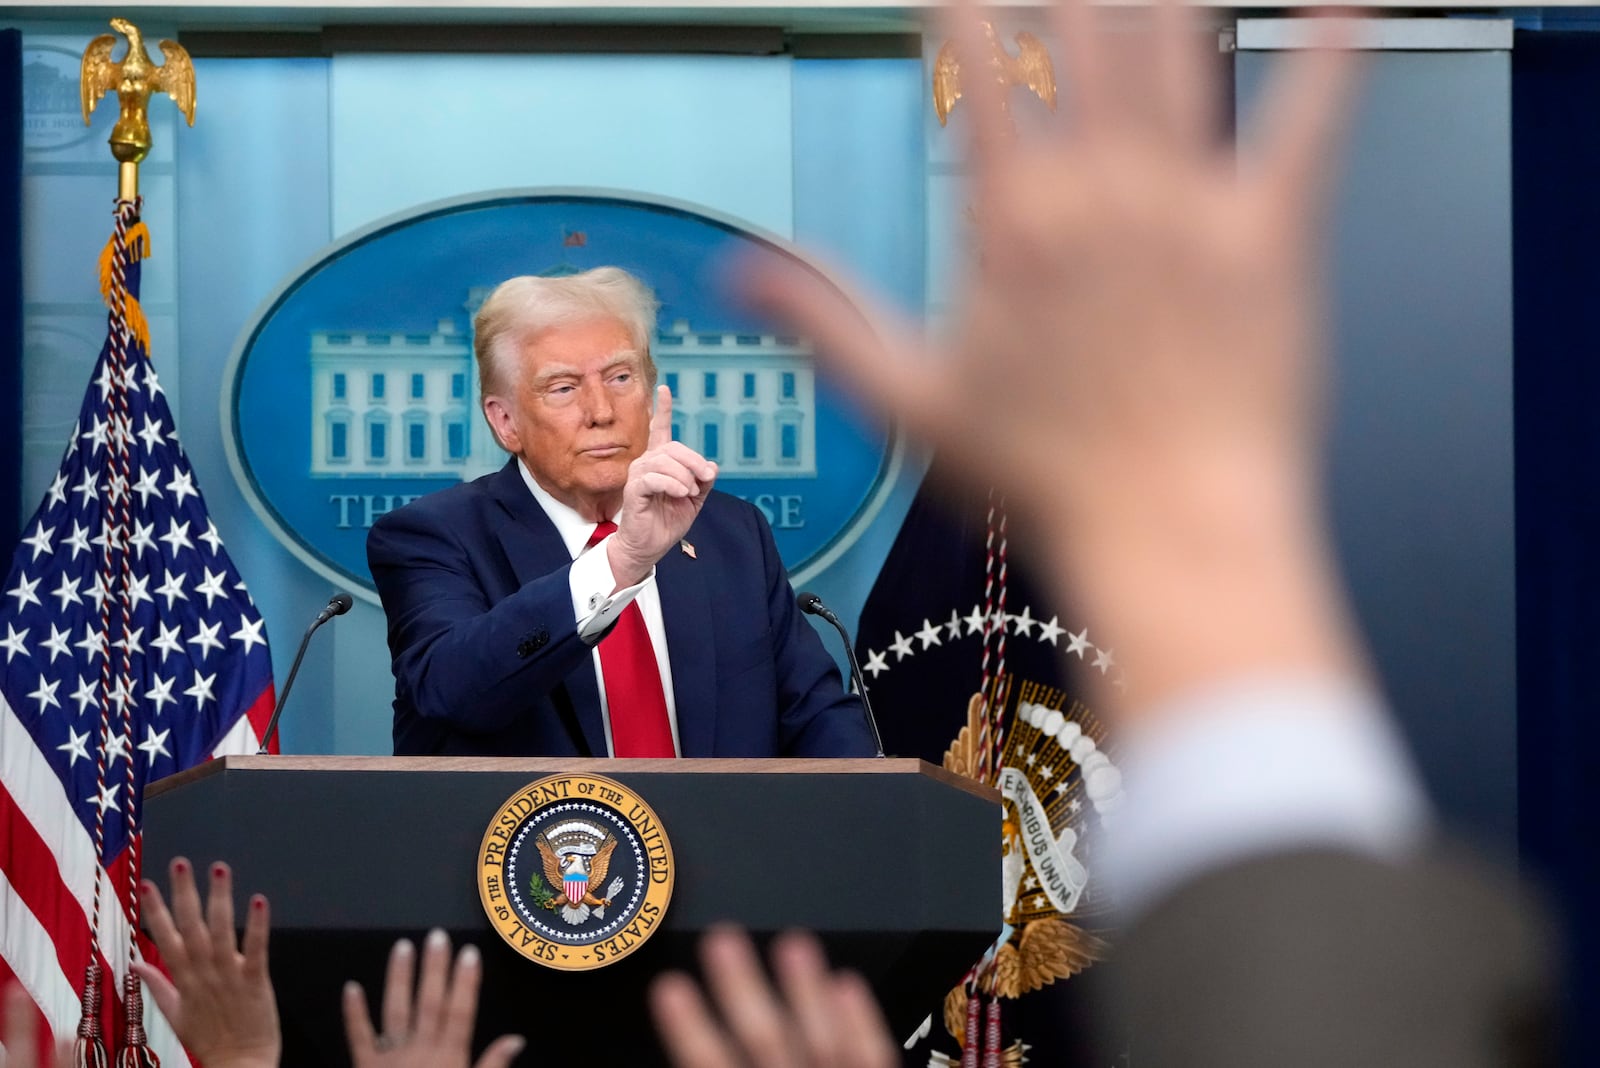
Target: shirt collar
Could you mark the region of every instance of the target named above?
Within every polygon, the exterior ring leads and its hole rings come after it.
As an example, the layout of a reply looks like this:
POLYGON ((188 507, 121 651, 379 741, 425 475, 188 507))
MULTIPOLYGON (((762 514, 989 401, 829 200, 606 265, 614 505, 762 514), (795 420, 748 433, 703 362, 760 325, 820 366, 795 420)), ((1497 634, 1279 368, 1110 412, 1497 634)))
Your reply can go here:
MULTIPOLYGON (((554 525, 572 557, 576 559, 586 548, 596 525, 569 506, 558 500, 540 485, 533 476, 523 460, 519 457, 517 461, 519 473, 537 502, 554 525)), ((620 517, 620 511, 611 519, 614 523, 620 517)))

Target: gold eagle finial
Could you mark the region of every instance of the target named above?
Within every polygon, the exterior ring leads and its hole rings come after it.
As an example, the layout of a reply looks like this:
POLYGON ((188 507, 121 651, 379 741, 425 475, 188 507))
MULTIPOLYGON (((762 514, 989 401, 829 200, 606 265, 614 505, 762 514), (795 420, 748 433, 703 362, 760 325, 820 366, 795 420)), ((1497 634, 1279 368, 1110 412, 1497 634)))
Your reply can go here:
POLYGON ((979 60, 969 57, 965 66, 957 54, 954 42, 946 42, 937 54, 933 72, 933 88, 935 107, 941 126, 945 125, 956 103, 963 95, 962 78, 986 76, 994 78, 1002 88, 1002 107, 1006 107, 1004 91, 1016 86, 1024 86, 1030 90, 1053 111, 1056 105, 1056 87, 1052 63, 1048 52, 1038 37, 1028 32, 1020 32, 1013 38, 1019 49, 1016 57, 1009 54, 1000 40, 992 23, 985 21, 981 24, 988 47, 988 55, 979 60))
POLYGON ((195 79, 193 65, 187 51, 174 41, 162 40, 159 46, 166 60, 158 67, 149 59, 141 31, 129 21, 114 17, 109 25, 128 40, 127 52, 119 62, 111 58, 118 41, 114 34, 102 34, 90 42, 82 58, 80 88, 83 120, 87 126, 93 111, 108 89, 117 92, 121 111, 109 139, 114 157, 122 164, 124 195, 136 190, 136 176, 130 190, 129 178, 137 164, 146 158, 152 145, 147 110, 150 95, 163 92, 171 97, 192 127, 195 107, 195 79))

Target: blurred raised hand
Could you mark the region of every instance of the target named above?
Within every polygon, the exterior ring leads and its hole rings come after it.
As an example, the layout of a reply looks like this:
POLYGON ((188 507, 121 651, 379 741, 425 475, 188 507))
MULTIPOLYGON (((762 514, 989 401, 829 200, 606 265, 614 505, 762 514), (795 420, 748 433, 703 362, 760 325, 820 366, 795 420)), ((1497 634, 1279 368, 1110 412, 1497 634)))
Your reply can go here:
POLYGON ((275 1068, 281 1057, 281 1035, 276 1002, 268 970, 269 905, 261 895, 251 897, 242 942, 236 937, 231 870, 223 862, 212 865, 206 904, 203 908, 190 862, 179 856, 170 863, 170 909, 155 884, 146 879, 141 885, 143 918, 170 974, 170 978, 148 962, 136 961, 132 967, 188 1052, 208 1068, 275 1068))
MULTIPOLYGON (((750 265, 739 283, 754 303, 816 340, 824 364, 974 483, 999 489, 1056 586, 1134 670, 1143 708, 1215 676, 1274 671, 1350 674, 1362 663, 1323 541, 1317 475, 1324 356, 1317 260, 1331 172, 1354 81, 1353 54, 1329 46, 1285 58, 1252 130, 1235 146, 1219 138, 1216 45, 1190 6, 1167 0, 1152 11, 1098 10, 1083 2, 1059 3, 1051 12, 1066 106, 1046 131, 1013 132, 996 79, 970 76, 963 84, 975 250, 953 297, 958 310, 944 342, 934 345, 881 309, 869 310, 817 275, 772 260, 750 265)), ((975 3, 959 4, 947 22, 968 69, 985 69, 986 49, 975 3)))
MULTIPOLYGON (((375 1030, 363 989, 355 982, 346 983, 343 996, 345 1028, 354 1068, 465 1068, 472 1063, 470 1051, 482 974, 481 959, 477 948, 468 944, 459 951, 452 970, 449 938, 442 930, 433 930, 426 939, 420 974, 413 994, 413 980, 417 969, 415 948, 409 940, 397 941, 388 960, 381 1014, 381 1033, 375 1030)), ((524 1038, 510 1034, 494 1040, 475 1063, 475 1068, 506 1068, 525 1046, 524 1038)))
POLYGON ((900 1063, 899 1052, 866 983, 854 973, 831 974, 818 942, 809 934, 791 933, 776 939, 770 956, 777 987, 769 983, 750 940, 740 931, 724 927, 708 933, 701 942, 701 956, 710 1002, 691 978, 672 972, 655 982, 649 999, 656 1024, 672 1062, 682 1068, 892 1068, 900 1063))

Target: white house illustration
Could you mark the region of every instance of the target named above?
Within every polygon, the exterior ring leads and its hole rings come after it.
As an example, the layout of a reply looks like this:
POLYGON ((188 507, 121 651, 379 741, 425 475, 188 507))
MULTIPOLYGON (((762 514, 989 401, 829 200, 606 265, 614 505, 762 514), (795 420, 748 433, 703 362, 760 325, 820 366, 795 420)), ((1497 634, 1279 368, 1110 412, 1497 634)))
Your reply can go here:
MULTIPOLYGON (((431 333, 313 331, 310 346, 312 406, 310 475, 320 477, 474 478, 499 468, 506 460, 482 417, 471 335, 452 319, 441 319, 431 333)), ((652 349, 661 379, 673 393, 673 435, 720 465, 722 478, 813 477, 816 473, 814 375, 810 348, 797 337, 701 330, 680 319, 657 333, 652 349)), ((493 287, 472 287, 464 308, 468 324, 493 287)))

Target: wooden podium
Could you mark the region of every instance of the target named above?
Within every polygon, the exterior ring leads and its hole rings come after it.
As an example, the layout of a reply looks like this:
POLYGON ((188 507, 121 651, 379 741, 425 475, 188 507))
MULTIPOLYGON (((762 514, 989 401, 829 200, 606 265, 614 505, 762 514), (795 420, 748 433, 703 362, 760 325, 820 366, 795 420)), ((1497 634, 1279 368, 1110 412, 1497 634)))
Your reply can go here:
POLYGON ((860 971, 876 990, 897 1037, 909 1036, 941 999, 1000 933, 999 794, 918 760, 596 760, 445 758, 227 757, 152 784, 145 806, 145 871, 163 884, 169 858, 186 855, 201 869, 219 858, 233 865, 238 893, 264 892, 272 902, 271 962, 285 1030, 285 1065, 347 1064, 338 1007, 340 986, 349 978, 365 984, 372 1005, 380 1004, 382 965, 393 939, 440 927, 483 950, 485 977, 477 1037, 478 1049, 500 1033, 519 1032, 530 1040, 522 1064, 569 1057, 576 1041, 587 1064, 662 1064, 643 997, 650 978, 669 967, 694 969, 697 936, 716 921, 737 921, 761 940, 790 927, 817 931, 834 962, 860 971), (552 971, 518 956, 489 926, 476 887, 476 856, 496 809, 531 781, 553 773, 599 773, 633 788, 657 812, 673 847, 677 881, 663 928, 637 952, 607 968, 581 973, 552 971))

